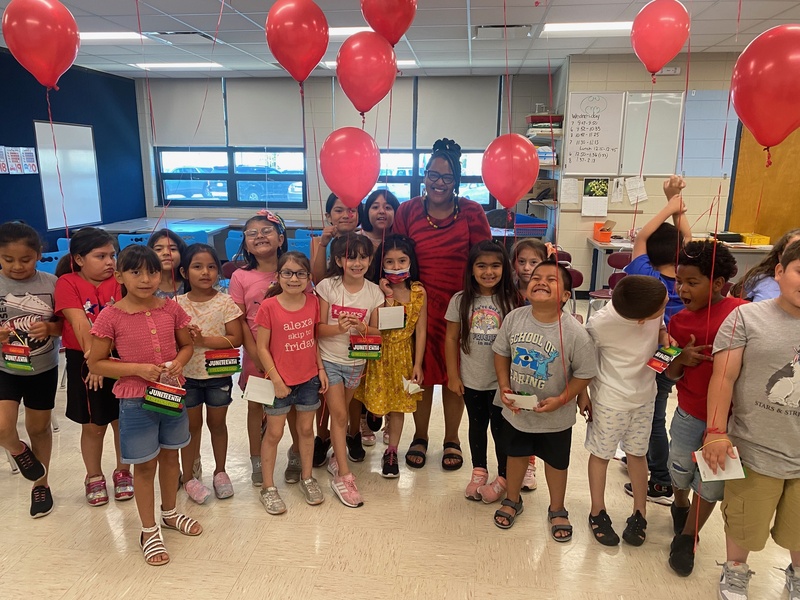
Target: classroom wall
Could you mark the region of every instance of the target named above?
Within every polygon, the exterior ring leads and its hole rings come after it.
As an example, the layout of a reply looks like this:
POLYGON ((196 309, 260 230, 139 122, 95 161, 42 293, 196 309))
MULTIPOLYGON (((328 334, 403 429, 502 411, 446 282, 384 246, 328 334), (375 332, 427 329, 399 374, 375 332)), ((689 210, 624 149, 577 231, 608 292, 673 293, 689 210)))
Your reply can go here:
MULTIPOLYGON (((103 222, 110 222, 145 216, 145 205, 135 87, 132 80, 73 66, 59 81, 60 90, 50 94, 54 122, 89 125, 93 126, 103 222)), ((13 57, 6 49, 0 47, 0 81, 4 81, 3 92, 0 96, 0 113, 2 120, 0 131, 0 145, 36 147, 34 121, 48 121, 45 89, 13 57)), ((22 219, 34 227, 46 238, 48 249, 55 250, 57 237, 64 237, 64 229, 48 232, 40 177, 36 175, 1 175, 0 180, 0 197, 2 201, 2 220, 22 219)))
MULTIPOLYGON (((567 92, 637 92, 649 92, 651 88, 650 76, 634 55, 621 54, 617 55, 578 55, 570 57, 567 73, 567 92)), ((718 177, 687 177, 687 187, 684 192, 684 199, 688 210, 687 215, 694 234, 699 235, 715 230, 717 210, 713 209, 713 217, 707 213, 716 195, 720 192, 719 229, 724 229, 731 174, 724 178, 721 166, 718 177)), ((592 254, 586 240, 591 235, 596 217, 581 217, 578 206, 562 210, 559 218, 558 243, 572 254, 574 267, 585 275, 585 283, 579 290, 588 291, 591 271, 592 254)), ((689 94, 693 90, 728 90, 733 66, 738 55, 731 53, 692 54, 690 63, 689 94)), ((639 205, 641 213, 635 216, 635 227, 639 228, 661 209, 665 200, 661 187, 664 178, 647 177, 645 185, 649 200, 639 205)), ((681 74, 677 76, 658 76, 655 91, 683 91, 686 87, 686 55, 680 55, 667 66, 681 67, 681 74)), ((625 234, 634 224, 633 208, 625 197, 621 210, 609 210, 608 218, 617 222, 615 232, 625 234)), ((731 141, 737 133, 729 128, 727 136, 731 141)), ((723 149, 720 144, 717 162, 723 149)))

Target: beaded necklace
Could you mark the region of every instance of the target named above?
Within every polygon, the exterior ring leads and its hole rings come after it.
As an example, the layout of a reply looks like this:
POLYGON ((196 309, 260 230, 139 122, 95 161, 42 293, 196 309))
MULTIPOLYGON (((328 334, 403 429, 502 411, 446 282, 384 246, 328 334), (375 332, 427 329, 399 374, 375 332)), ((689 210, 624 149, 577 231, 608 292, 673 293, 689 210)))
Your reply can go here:
POLYGON ((452 215, 452 221, 445 225, 438 225, 433 222, 429 214, 428 215, 427 202, 427 194, 423 199, 423 207, 428 224, 433 228, 436 229, 448 227, 458 219, 459 211, 459 207, 458 198, 454 196, 454 209, 452 215))

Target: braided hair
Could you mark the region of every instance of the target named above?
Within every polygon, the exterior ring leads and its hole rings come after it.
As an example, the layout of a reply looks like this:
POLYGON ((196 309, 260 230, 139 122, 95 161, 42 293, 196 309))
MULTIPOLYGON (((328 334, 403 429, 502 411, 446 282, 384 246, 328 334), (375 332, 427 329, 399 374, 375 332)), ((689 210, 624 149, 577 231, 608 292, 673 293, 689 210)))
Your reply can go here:
POLYGON ((454 194, 458 197, 461 174, 461 165, 460 161, 461 155, 461 147, 453 140, 446 138, 442 138, 435 142, 432 149, 432 154, 426 166, 426 170, 429 169, 432 163, 435 158, 444 158, 448 163, 454 177, 454 194))

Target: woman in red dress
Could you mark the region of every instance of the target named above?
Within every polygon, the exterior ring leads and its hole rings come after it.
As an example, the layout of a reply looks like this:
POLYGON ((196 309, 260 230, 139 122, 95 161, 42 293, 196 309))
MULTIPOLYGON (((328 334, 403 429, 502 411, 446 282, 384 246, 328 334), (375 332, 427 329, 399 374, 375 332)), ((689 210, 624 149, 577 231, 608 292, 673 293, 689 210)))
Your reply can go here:
POLYGON ((464 407, 463 399, 447 389, 444 349, 446 322, 444 317, 451 296, 462 289, 469 250, 475 243, 492 238, 490 228, 484 211, 480 204, 458 196, 461 171, 461 147, 452 140, 445 138, 434 143, 432 154, 425 171, 425 194, 401 204, 395 216, 393 232, 408 236, 415 241, 421 281, 428 295, 428 319, 426 349, 423 364, 423 398, 414 414, 416 430, 412 444, 406 455, 406 463, 413 468, 422 468, 425 464, 434 385, 442 385, 442 392, 445 427, 442 466, 445 470, 457 470, 463 465, 458 432, 464 407))

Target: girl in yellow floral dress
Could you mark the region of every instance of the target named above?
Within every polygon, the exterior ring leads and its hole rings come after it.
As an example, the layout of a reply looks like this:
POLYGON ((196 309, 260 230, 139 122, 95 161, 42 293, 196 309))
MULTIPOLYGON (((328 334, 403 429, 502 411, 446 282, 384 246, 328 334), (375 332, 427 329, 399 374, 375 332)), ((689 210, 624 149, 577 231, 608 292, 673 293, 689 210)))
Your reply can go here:
POLYGON ((368 361, 364 380, 354 396, 365 404, 368 411, 376 415, 386 415, 389 422, 389 443, 382 460, 382 476, 389 478, 399 477, 397 449, 402 432, 405 413, 413 413, 422 395, 420 386, 423 382, 422 365, 425 347, 427 320, 427 302, 425 290, 419 280, 419 271, 413 240, 402 235, 389 235, 378 248, 372 264, 372 279, 379 284, 386 297, 386 307, 403 306, 405 314, 404 327, 381 331, 382 337, 381 359, 368 361))

